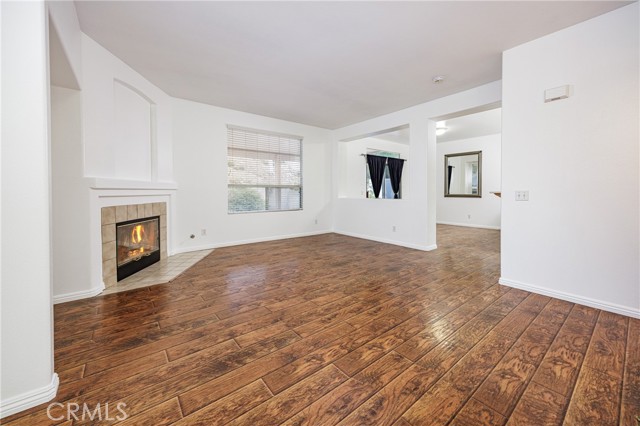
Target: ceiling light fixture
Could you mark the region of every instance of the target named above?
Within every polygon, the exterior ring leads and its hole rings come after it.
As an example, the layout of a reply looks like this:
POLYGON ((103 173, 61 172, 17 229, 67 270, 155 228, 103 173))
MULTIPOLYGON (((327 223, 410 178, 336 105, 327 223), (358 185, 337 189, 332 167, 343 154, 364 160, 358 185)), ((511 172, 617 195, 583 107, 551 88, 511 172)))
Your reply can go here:
POLYGON ((436 84, 442 83, 445 79, 445 77, 441 75, 439 75, 434 77, 433 77, 432 81, 435 85, 436 84))
POLYGON ((443 135, 445 133, 449 130, 446 126, 446 121, 441 121, 436 123, 436 135, 439 136, 443 135))

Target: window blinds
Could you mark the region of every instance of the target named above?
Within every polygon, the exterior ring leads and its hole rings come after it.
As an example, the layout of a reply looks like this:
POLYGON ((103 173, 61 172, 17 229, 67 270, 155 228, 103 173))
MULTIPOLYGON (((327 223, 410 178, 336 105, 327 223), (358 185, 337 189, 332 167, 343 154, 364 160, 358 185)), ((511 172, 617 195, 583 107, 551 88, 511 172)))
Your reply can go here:
POLYGON ((297 137, 228 126, 228 213, 270 211, 295 210, 302 208, 302 178, 301 169, 302 139, 297 137))

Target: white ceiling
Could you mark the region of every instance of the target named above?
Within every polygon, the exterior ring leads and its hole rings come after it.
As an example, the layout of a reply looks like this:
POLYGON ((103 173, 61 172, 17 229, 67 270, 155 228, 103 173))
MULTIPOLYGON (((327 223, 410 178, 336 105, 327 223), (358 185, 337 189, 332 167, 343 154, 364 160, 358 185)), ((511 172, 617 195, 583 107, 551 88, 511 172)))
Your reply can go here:
POLYGON ((501 133, 501 117, 502 109, 499 108, 446 120, 445 125, 448 130, 443 135, 437 136, 437 143, 483 136, 494 134, 501 133))
POLYGON ((343 2, 75 1, 82 30, 152 82, 172 96, 306 124, 334 129, 501 79, 501 51, 631 3, 616 1, 513 1, 343 2), (446 81, 436 86, 430 82, 435 75, 446 75, 446 81))
POLYGON ((410 131, 409 124, 398 129, 392 131, 380 133, 372 136, 374 138, 397 143, 408 144, 410 143, 410 131))
MULTIPOLYGON (((495 108, 489 110, 465 115, 437 123, 445 123, 446 128, 448 129, 446 133, 437 137, 438 143, 484 136, 488 135, 501 133, 501 122, 502 108, 495 108)), ((410 129, 408 125, 400 128, 370 136, 374 138, 397 143, 410 144, 410 129)))

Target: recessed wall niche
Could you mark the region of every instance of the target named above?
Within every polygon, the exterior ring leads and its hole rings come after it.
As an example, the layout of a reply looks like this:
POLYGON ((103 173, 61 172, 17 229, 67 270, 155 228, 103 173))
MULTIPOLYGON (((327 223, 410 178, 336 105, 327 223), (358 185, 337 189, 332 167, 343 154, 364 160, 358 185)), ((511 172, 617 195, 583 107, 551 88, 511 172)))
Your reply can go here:
POLYGON ((119 80, 114 80, 114 120, 115 124, 113 145, 115 152, 115 178, 143 181, 150 181, 154 180, 155 125, 155 104, 148 96, 132 86, 119 80))
MULTIPOLYGON (((405 159, 409 159, 410 147, 410 129, 408 124, 350 138, 340 141, 338 146, 339 168, 339 182, 338 193, 340 198, 354 198, 361 199, 373 197, 367 173, 367 164, 365 155, 370 154, 405 159)), ((393 193, 388 187, 383 180, 383 187, 379 198, 393 198, 393 193)), ((407 179, 403 178, 401 184, 401 198, 406 198, 407 192, 407 179)), ((404 166, 403 175, 407 177, 408 161, 404 166)))

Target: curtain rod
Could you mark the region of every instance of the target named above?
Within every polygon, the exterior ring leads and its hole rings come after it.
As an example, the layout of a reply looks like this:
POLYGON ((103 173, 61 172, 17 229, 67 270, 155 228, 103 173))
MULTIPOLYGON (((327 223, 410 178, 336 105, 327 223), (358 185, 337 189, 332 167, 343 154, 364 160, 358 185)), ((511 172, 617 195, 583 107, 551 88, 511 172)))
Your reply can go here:
MULTIPOLYGON (((376 156, 388 158, 394 158, 396 157, 391 157, 376 155, 376 156)), ((365 157, 370 154, 360 154, 360 156, 364 156, 365 157)), ((402 160, 404 161, 407 162, 409 161, 406 159, 397 158, 402 160)), ((370 155, 374 155, 376 154, 372 154, 370 155)))

